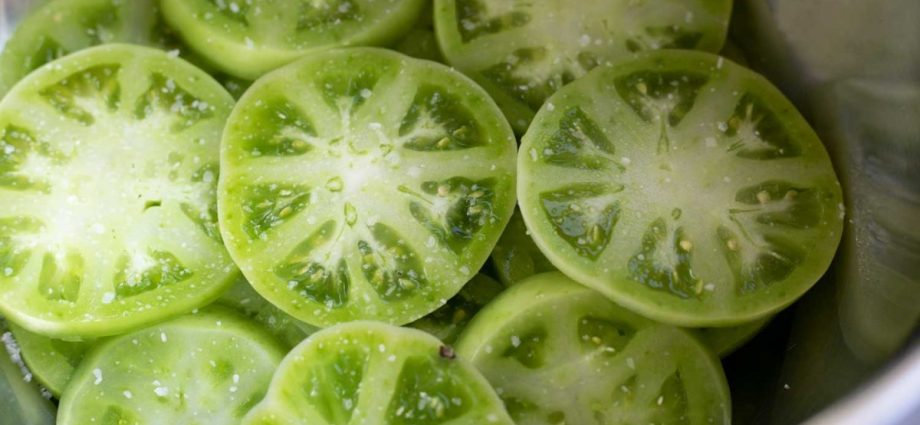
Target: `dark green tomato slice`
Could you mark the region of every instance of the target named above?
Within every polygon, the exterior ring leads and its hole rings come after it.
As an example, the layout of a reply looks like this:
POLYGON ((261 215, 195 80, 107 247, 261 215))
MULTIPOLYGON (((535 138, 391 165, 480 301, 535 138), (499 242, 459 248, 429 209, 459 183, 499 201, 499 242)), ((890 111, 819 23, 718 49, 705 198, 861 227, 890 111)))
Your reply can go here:
POLYGON ((260 296, 242 276, 234 283, 232 287, 219 298, 216 303, 233 309, 260 324, 273 335, 288 349, 293 348, 318 329, 288 315, 260 296))
POLYGON ((23 360, 35 378, 55 396, 59 397, 63 392, 73 373, 84 357, 86 353, 96 342, 92 340, 80 341, 68 341, 50 338, 30 332, 15 325, 10 325, 11 330, 20 347, 23 360))
POLYGON ((395 50, 412 57, 444 63, 444 60, 438 47, 437 41, 433 31, 429 29, 414 29, 399 42, 392 46, 395 50))
POLYGON ((408 325, 409 326, 428 332, 447 344, 453 344, 456 340, 460 333, 479 310, 502 292, 505 288, 502 284, 483 274, 477 274, 471 281, 464 286, 462 290, 444 305, 430 314, 408 325))
POLYGON ((511 215, 515 204, 514 183, 515 140, 509 126, 487 94, 461 74, 442 65, 379 49, 354 48, 317 53, 264 77, 245 94, 231 116, 223 140, 220 187, 220 222, 227 248, 255 289, 273 304, 300 320, 320 327, 357 319, 372 319, 399 325, 414 321, 443 305, 481 268, 511 215))
POLYGON ((272 375, 284 356, 284 351, 270 334, 256 324, 229 310, 213 307, 204 311, 110 339, 95 347, 78 367, 61 400, 58 416, 58 425, 111 424, 239 424, 243 416, 262 399, 266 392, 272 375))
POLYGON ((228 93, 205 73, 166 52, 137 46, 110 44, 77 52, 39 69, 20 82, 0 103, 0 311, 16 324, 37 333, 60 338, 105 336, 122 333, 194 309, 217 298, 238 274, 222 243, 217 222, 217 190, 220 134, 234 102, 228 93))
POLYGON ((514 214, 495 247, 491 255, 491 260, 497 272, 498 277, 504 285, 509 286, 533 275, 557 270, 539 249, 530 236, 518 209, 514 214))
POLYGON ((243 420, 243 425, 427 425, 490 424, 513 425, 494 391, 476 369, 431 335, 415 329, 401 328, 376 322, 358 321, 330 327, 314 334, 288 354, 273 377, 268 394, 243 420))
POLYGON ((518 425, 583 424, 672 424, 705 425, 730 423, 730 404, 728 388, 720 363, 703 344, 679 328, 656 324, 616 305, 594 291, 578 284, 557 271, 534 276, 510 288, 482 310, 470 323, 461 335, 457 345, 457 356, 469 360, 484 374, 503 400, 512 418, 518 425))
POLYGON ((523 218, 540 250, 566 275, 606 295, 619 304, 658 321, 689 327, 720 327, 737 325, 763 318, 787 306, 809 289, 827 269, 841 237, 843 214, 841 190, 824 145, 791 103, 764 78, 721 57, 701 52, 671 50, 649 52, 637 60, 599 69, 551 97, 523 138, 518 163, 520 177, 518 190, 523 218))
POLYGON ((55 0, 37 9, 19 24, 0 54, 0 96, 9 91, 15 83, 37 68, 51 61, 85 48, 106 43, 119 42, 153 45, 163 45, 166 35, 162 32, 155 0, 55 0))
POLYGON ((51 395, 37 385, 32 380, 33 376, 23 363, 21 350, 12 333, 8 330, 6 322, 0 317, 0 424, 7 425, 55 425, 56 408, 49 399, 51 395))
POLYGON ((495 98, 518 133, 524 133, 535 113, 549 96, 565 85, 581 77, 595 67, 628 57, 638 52, 663 48, 694 49, 716 52, 720 50, 725 39, 732 7, 732 0, 613 0, 572 2, 568 0, 523 1, 513 0, 435 0, 435 25, 441 50, 450 64, 476 79, 495 98))
POLYGON ((701 328, 692 330, 699 338, 702 342, 711 348, 714 353, 723 358, 730 354, 750 340, 768 324, 773 316, 756 320, 752 322, 732 327, 716 328, 701 328))
POLYGON ((312 55, 321 50, 336 47, 371 45, 386 45, 397 40, 413 25, 423 7, 423 0, 338 0, 322 1, 300 0, 162 0, 163 13, 168 23, 178 31, 187 45, 226 73, 245 79, 253 80, 265 73, 305 55, 312 55))
POLYGON ((409 56, 444 63, 445 61, 440 51, 434 31, 433 16, 433 0, 424 0, 424 7, 412 30, 392 46, 393 49, 409 56))

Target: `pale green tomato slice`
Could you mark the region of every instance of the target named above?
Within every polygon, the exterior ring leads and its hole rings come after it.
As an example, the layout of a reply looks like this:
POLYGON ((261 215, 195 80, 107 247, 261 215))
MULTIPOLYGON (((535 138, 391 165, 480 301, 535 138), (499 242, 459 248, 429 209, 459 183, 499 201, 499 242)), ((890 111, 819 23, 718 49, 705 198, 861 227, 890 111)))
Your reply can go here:
POLYGON ((0 424, 9 425, 51 425, 55 424, 56 409, 52 402, 45 397, 51 394, 43 394, 41 389, 32 381, 28 371, 23 364, 19 346, 15 342, 12 333, 7 330, 5 321, 0 317, 0 424))
MULTIPOLYGON (((12 324, 11 329, 21 350, 21 356, 32 373, 54 396, 60 396, 89 349, 100 342, 94 340, 70 341, 50 338, 27 331, 12 324)), ((244 278, 240 277, 216 302, 216 304, 231 308, 257 323, 270 333, 287 349, 293 348, 318 329, 293 318, 279 310, 255 292, 244 278)))
POLYGON ((731 354, 754 337, 769 323, 773 316, 770 316, 765 318, 756 320, 752 322, 737 326, 720 328, 706 328, 692 329, 702 342, 708 346, 716 354, 722 358, 726 357, 731 354))
POLYGON ((679 328, 656 324, 616 305, 591 289, 579 285, 557 271, 531 277, 510 288, 477 314, 461 335, 457 345, 457 356, 469 360, 484 374, 503 400, 515 423, 519 425, 582 424, 610 425, 619 424, 672 424, 705 425, 730 423, 730 402, 727 384, 720 363, 703 344, 679 328))
POLYGON ((46 4, 29 14, 27 18, 17 24, 16 30, 5 45, 0 56, 0 96, 8 92, 16 82, 46 63, 85 48, 106 43, 121 42, 154 45, 163 45, 169 36, 163 30, 156 5, 156 0, 56 0, 46 4))
POLYGON ((232 282, 238 272, 224 248, 217 225, 217 188, 220 134, 234 101, 225 90, 205 73, 166 52, 137 46, 110 44, 80 51, 44 66, 20 82, 0 103, 0 311, 11 321, 31 331, 51 337, 93 337, 118 334, 186 312, 216 299, 232 282))
POLYGON ((409 326, 428 332, 447 344, 453 344, 461 332, 478 311, 502 292, 505 288, 502 284, 483 274, 478 274, 464 286, 462 290, 444 305, 428 315, 408 325, 409 326))
POLYGON ((160 0, 166 21, 177 30, 187 45, 226 73, 242 78, 253 80, 269 71, 284 65, 302 56, 311 55, 327 48, 368 45, 386 45, 398 39, 411 28, 423 6, 423 0, 332 0, 324 1, 302 0, 160 0))
POLYGON ((540 249, 564 274, 602 293, 619 304, 658 321, 689 327, 720 327, 738 325, 766 317, 795 301, 823 275, 832 260, 841 236, 843 217, 841 189, 824 146, 794 106, 764 78, 721 57, 701 52, 672 50, 648 52, 639 59, 599 69, 560 91, 547 102, 524 137, 518 161, 520 206, 526 225, 540 249))
POLYGON ((243 416, 262 399, 266 392, 273 373, 284 357, 284 350, 263 328, 231 311, 217 307, 211 307, 197 314, 187 315, 168 322, 109 339, 94 348, 79 366, 63 394, 58 413, 58 425, 115 424, 169 424, 239 424, 243 416))
POLYGON ((518 209, 516 209, 514 214, 495 247, 491 255, 491 260, 500 281, 507 286, 511 285, 533 275, 557 270, 536 245, 531 238, 518 209))
POLYGON ((55 396, 59 397, 70 380, 76 367, 80 364, 86 353, 96 341, 92 340, 80 341, 68 341, 50 338, 30 332, 17 326, 11 324, 10 328, 20 348, 22 358, 35 378, 55 396))
POLYGON ((548 97, 565 85, 583 76, 594 67, 629 57, 637 52, 665 48, 694 49, 716 52, 720 50, 725 39, 732 7, 732 0, 610 0, 573 2, 568 0, 521 1, 516 0, 435 0, 435 24, 440 47, 448 62, 477 80, 495 98, 518 133, 524 133, 535 113, 548 97))
POLYGON ((419 330, 397 327, 376 322, 358 321, 330 327, 314 334, 287 355, 272 380, 269 392, 243 421, 243 425, 408 425, 513 424, 494 391, 476 369, 435 338, 419 330))
POLYGON ((273 304, 300 320, 321 327, 348 320, 369 319, 402 325, 432 312, 457 293, 484 263, 512 213, 515 202, 514 179, 515 142, 511 129, 492 100, 470 80, 446 66, 371 47, 320 52, 263 77, 244 95, 229 120, 223 140, 220 187, 220 222, 227 248, 255 289, 273 304))

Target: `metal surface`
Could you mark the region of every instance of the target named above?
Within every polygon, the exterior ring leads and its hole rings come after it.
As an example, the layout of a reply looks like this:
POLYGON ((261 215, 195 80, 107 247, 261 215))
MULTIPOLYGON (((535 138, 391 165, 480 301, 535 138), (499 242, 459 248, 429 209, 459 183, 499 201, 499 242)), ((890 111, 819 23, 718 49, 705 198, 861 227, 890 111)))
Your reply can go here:
POLYGON ((847 225, 841 249, 830 274, 793 308, 786 335, 767 348, 770 356, 749 356, 731 360, 730 372, 748 368, 761 368, 775 375, 775 387, 734 394, 744 424, 845 424, 920 425, 920 345, 917 341, 917 325, 920 312, 920 72, 920 0, 736 0, 732 36, 747 54, 751 66, 768 76, 786 92, 815 126, 832 155, 847 198, 847 225), (739 396, 758 400, 749 410, 739 396), (779 363, 764 368, 757 360, 779 363))
MULTIPOLYGON (((920 23, 920 0, 736 0, 732 38, 743 50, 751 66, 774 80, 812 122, 831 152, 847 198, 848 225, 840 252, 829 274, 796 305, 779 315, 758 337, 724 362, 733 394, 735 423, 747 425, 807 423, 811 425, 920 425, 920 342, 916 333, 920 313, 920 23)), ((24 12, 45 0, 0 0, 0 43, 1 47, 24 12)))

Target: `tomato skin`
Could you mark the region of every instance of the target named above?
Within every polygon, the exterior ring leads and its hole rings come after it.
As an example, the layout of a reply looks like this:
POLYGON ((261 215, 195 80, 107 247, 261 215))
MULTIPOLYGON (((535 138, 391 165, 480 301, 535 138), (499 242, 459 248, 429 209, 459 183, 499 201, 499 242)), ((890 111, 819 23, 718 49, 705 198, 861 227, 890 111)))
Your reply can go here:
POLYGON ((764 78, 725 59, 708 53, 670 50, 643 53, 638 59, 599 69, 563 89, 548 101, 523 139, 518 159, 518 192, 524 221, 538 247, 559 270, 624 306, 655 320, 686 327, 721 327, 738 325, 769 316, 792 303, 814 284, 827 269, 839 243, 844 218, 841 190, 827 153, 814 131, 788 100, 764 78), (668 108, 666 113, 655 112, 658 107, 668 108))

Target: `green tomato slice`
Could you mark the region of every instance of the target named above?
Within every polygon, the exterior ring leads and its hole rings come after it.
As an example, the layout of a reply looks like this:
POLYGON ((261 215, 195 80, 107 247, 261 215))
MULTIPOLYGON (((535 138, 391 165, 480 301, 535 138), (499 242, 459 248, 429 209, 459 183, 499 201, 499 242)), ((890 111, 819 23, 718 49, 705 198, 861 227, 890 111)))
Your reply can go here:
POLYGON ((714 353, 723 358, 730 354, 750 340, 758 333, 769 323, 773 316, 755 320, 755 321, 737 326, 720 328, 701 328, 692 330, 699 338, 704 343, 711 348, 714 353))
POLYGON ((80 365, 62 397, 58 414, 58 424, 180 424, 203 423, 215 425, 240 423, 241 419, 266 393, 272 375, 284 356, 284 351, 269 334, 260 327, 229 310, 213 307, 204 312, 180 317, 168 322, 109 339, 92 350, 80 365))
POLYGON ((21 350, 21 356, 35 378, 55 396, 60 397, 74 372, 90 348, 95 344, 95 340, 75 341, 68 341, 50 338, 30 332, 20 327, 11 324, 10 328, 21 350))
POLYGON ((483 274, 478 274, 464 286, 462 290, 444 305, 428 315, 408 325, 409 326, 428 332, 447 344, 453 344, 461 332, 478 311, 502 292, 505 288, 502 284, 483 274))
POLYGON ((480 312, 461 335, 457 345, 458 356, 468 359, 483 373, 499 394, 513 419, 518 425, 555 424, 677 424, 730 424, 730 404, 728 388, 720 363, 705 346, 681 329, 657 324, 619 307, 590 289, 577 284, 561 273, 552 272, 534 276, 510 288, 480 312))
POLYGON ((0 424, 19 425, 55 425, 56 408, 48 398, 50 394, 45 393, 31 380, 31 376, 23 363, 20 348, 16 342, 12 333, 8 331, 4 320, 0 317, 0 374, 0 420, 0 424))
POLYGON ((580 2, 576 5, 568 0, 535 1, 525 2, 514 0, 435 0, 435 25, 440 47, 449 63, 471 76, 492 94, 517 132, 524 133, 535 113, 548 97, 565 85, 583 76, 594 67, 627 57, 641 51, 664 48, 695 49, 718 52, 725 39, 732 7, 732 0, 612 0, 580 2))
POLYGON ((640 59, 600 69, 560 91, 546 103, 523 140, 518 161, 520 177, 518 191, 523 217, 541 251, 566 275, 604 294, 617 303, 655 320, 690 327, 732 326, 762 318, 790 304, 812 286, 827 269, 840 241, 843 218, 842 192, 827 153, 820 140, 791 103, 762 76, 709 53, 673 50, 649 52, 640 59))
POLYGON ((293 350, 284 360, 272 380, 269 392, 243 421, 243 425, 319 425, 374 424, 381 425, 512 424, 495 392, 473 366, 461 359, 435 338, 421 331, 373 322, 358 321, 339 325, 319 331, 293 350))
POLYGON ((242 78, 253 80, 265 73, 288 63, 302 56, 315 54, 319 50, 335 47, 370 45, 386 45, 394 41, 411 28, 423 6, 423 0, 339 0, 321 1, 295 0, 161 0, 164 15, 168 23, 174 27, 190 47, 226 73, 242 78))
POLYGON ((519 210, 515 209, 514 214, 495 247, 491 255, 491 260, 500 281, 508 287, 532 275, 558 270, 553 265, 539 249, 530 236, 519 210))
POLYGON ((489 96, 462 75, 442 65, 371 47, 320 52, 279 70, 258 81, 242 98, 228 122, 223 141, 220 186, 220 224, 228 249, 255 289, 273 304, 300 320, 321 327, 348 320, 369 319, 404 325, 436 309, 459 291, 484 263, 514 209, 515 143, 512 131, 489 96))
POLYGON ((10 320, 31 331, 53 337, 94 337, 121 333, 185 312, 214 300, 238 274, 221 241, 217 220, 217 188, 220 135, 234 101, 225 90, 205 73, 163 51, 135 46, 111 44, 87 49, 48 64, 21 81, 0 103, 0 311, 10 320))
POLYGON ((8 92, 14 84, 34 70, 51 61, 82 49, 106 43, 119 42, 154 45, 163 45, 167 37, 161 29, 155 0, 56 0, 44 5, 33 12, 19 24, 0 54, 0 96, 8 92))
MULTIPOLYGON (((32 374, 55 396, 60 396, 89 349, 99 343, 95 340, 71 341, 50 338, 27 331, 15 325, 10 325, 11 330, 21 350, 21 355, 32 374)), ((291 349, 318 329, 297 320, 282 312, 255 292, 244 278, 238 278, 231 288, 221 295, 215 304, 230 308, 259 324, 270 333, 287 349, 291 349)))

